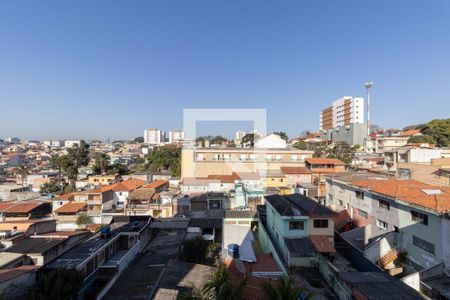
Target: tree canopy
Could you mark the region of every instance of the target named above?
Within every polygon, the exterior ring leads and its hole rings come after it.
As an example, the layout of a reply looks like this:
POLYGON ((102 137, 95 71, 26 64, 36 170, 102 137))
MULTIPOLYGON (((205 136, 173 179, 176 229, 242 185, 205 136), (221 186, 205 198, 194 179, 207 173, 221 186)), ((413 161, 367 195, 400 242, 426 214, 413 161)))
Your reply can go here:
POLYGON ((436 147, 446 147, 450 146, 450 118, 448 119, 436 119, 424 125, 420 126, 420 130, 423 135, 429 136, 433 138, 436 142, 436 147))
POLYGON ((278 135, 287 142, 288 142, 289 139, 287 134, 284 132, 278 131, 280 132, 274 132, 274 134, 278 135))
POLYGON ((134 138, 134 141, 137 143, 144 143, 144 137, 138 137, 134 138))
POLYGON ((242 137, 241 142, 242 144, 246 145, 250 145, 252 147, 254 146, 255 134, 253 133, 247 133, 246 135, 242 137))
POLYGON ((436 144, 436 142, 432 136, 428 135, 418 135, 416 136, 412 136, 408 141, 408 143, 423 143, 436 144))
POLYGON ((147 156, 148 166, 149 171, 169 170, 172 177, 179 177, 181 174, 181 149, 174 145, 166 145, 154 148, 147 156))

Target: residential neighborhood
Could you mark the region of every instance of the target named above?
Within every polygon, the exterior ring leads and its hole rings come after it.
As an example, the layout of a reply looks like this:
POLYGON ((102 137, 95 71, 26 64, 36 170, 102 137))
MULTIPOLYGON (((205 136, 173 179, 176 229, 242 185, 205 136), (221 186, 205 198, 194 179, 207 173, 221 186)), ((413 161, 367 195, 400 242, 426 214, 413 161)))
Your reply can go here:
POLYGON ((0 300, 429 300, 450 300, 450 1, 420 1, 403 0, 313 1, 110 0, 80 1, 0 1, 0 300))

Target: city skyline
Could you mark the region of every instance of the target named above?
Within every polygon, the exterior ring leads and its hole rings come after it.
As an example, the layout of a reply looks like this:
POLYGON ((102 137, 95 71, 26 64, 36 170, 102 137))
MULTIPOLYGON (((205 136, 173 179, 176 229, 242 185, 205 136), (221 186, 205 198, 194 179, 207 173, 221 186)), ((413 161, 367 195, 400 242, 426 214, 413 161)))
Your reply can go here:
MULTIPOLYGON (((144 128, 155 127, 171 130, 182 128, 182 111, 186 108, 265 108, 268 112, 268 131, 283 130, 293 137, 306 129, 315 130, 319 127, 318 115, 329 103, 343 96, 365 97, 364 81, 374 80, 372 99, 372 123, 385 127, 401 127, 447 117, 450 92, 446 86, 450 79, 447 71, 450 67, 450 39, 444 38, 450 27, 449 3, 445 1, 426 3, 406 1, 386 2, 352 1, 344 3, 328 3, 325 7, 319 3, 286 2, 281 4, 250 1, 244 3, 178 2, 136 2, 132 5, 98 1, 94 3, 24 3, 10 2, 1 4, 0 18, 2 45, 0 49, 0 103, 6 109, 0 120, 0 136, 18 136, 31 139, 66 138, 103 138, 120 139, 141 136, 144 128)), ((226 135, 227 126, 223 126, 221 133, 226 135)))

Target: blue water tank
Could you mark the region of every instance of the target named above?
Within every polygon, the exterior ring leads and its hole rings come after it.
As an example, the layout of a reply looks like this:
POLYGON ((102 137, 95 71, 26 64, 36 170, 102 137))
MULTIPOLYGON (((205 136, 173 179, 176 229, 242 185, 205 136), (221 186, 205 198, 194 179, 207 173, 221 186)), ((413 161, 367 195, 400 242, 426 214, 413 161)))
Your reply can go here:
POLYGON ((239 245, 235 244, 229 244, 228 247, 228 256, 234 258, 239 258, 239 245))

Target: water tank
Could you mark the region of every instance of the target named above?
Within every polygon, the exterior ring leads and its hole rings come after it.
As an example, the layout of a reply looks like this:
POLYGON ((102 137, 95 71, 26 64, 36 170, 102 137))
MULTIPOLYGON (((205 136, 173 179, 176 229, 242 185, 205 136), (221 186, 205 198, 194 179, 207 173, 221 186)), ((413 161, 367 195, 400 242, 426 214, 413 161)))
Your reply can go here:
POLYGON ((235 244, 229 244, 228 247, 228 256, 234 258, 239 258, 239 245, 235 244))

